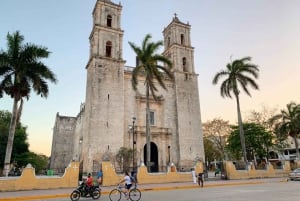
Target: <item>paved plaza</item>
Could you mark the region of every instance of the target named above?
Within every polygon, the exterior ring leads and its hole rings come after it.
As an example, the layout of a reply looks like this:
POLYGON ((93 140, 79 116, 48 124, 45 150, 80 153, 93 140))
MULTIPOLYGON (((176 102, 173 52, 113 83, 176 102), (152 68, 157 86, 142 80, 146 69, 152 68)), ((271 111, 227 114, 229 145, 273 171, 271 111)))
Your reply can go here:
MULTIPOLYGON (((190 182, 158 184, 142 184, 138 186, 142 192, 142 196, 141 201, 150 201, 157 200, 162 201, 166 200, 179 201, 190 201, 209 200, 216 201, 220 200, 224 201, 228 200, 233 201, 253 201, 251 200, 260 201, 258 200, 267 201, 296 200, 300 198, 300 181, 289 181, 285 178, 273 178, 271 179, 262 179, 240 180, 212 180, 204 182, 204 188, 201 188, 197 185, 190 182)), ((64 189, 38 190, 28 191, 6 192, 0 192, 0 201, 19 200, 39 200, 65 201, 70 200, 69 196, 73 189, 68 188, 64 189)), ((102 195, 99 201, 109 200, 108 195, 113 186, 108 187, 102 187, 102 195)), ((93 200, 90 198, 82 198, 79 200, 93 200)), ((120 200, 126 200, 124 197, 120 200)))

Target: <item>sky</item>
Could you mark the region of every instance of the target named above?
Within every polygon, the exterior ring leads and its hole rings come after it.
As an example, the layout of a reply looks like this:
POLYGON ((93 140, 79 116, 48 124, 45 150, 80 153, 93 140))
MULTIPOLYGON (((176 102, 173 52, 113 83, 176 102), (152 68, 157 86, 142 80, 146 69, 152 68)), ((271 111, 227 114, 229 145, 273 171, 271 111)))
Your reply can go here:
MULTIPOLYGON (((257 90, 250 89, 251 97, 241 92, 240 101, 243 118, 252 110, 261 111, 262 107, 282 109, 292 101, 300 103, 299 81, 300 69, 300 0, 228 0, 224 1, 216 0, 112 0, 123 5, 121 26, 124 31, 123 46, 123 57, 126 61, 127 66, 135 66, 135 56, 128 43, 130 40, 139 46, 146 34, 151 33, 153 41, 163 40, 162 30, 171 22, 175 12, 181 21, 191 25, 191 39, 192 45, 195 49, 194 54, 195 72, 199 74, 198 80, 202 123, 217 117, 235 124, 237 122, 236 105, 235 99, 224 98, 220 97, 220 85, 213 85, 212 80, 215 74, 225 68, 226 64, 233 60, 248 56, 252 57, 252 63, 257 64, 260 70, 259 77, 256 81, 261 89, 257 90)), ((85 67, 88 61, 89 53, 89 38, 92 28, 92 13, 96 0, 53 0, 49 1, 33 0, 0 0, 0 49, 6 50, 6 34, 19 30, 27 42, 47 47, 51 54, 49 58, 42 61, 56 74, 58 81, 57 85, 49 83, 49 95, 47 100, 31 93, 29 101, 25 101, 21 121, 27 128, 28 137, 31 151, 50 156, 53 130, 56 114, 67 116, 77 116, 81 103, 85 102, 86 71, 85 67)), ((0 101, 0 110, 12 111, 12 98, 5 96, 0 101)))

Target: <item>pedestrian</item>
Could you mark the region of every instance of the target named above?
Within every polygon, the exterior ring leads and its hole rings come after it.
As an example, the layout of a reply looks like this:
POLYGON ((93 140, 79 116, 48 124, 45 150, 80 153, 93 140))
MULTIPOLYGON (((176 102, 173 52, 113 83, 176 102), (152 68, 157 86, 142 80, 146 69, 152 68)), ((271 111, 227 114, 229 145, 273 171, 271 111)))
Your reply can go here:
POLYGON ((198 175, 198 185, 202 187, 203 189, 203 172, 200 172, 198 175))
POLYGON ((103 181, 103 175, 102 168, 100 168, 100 169, 97 173, 97 180, 99 185, 102 185, 103 181))
POLYGON ((132 171, 131 174, 130 179, 131 177, 131 182, 136 185, 137 183, 137 173, 134 171, 132 171))
POLYGON ((218 168, 216 168, 215 172, 215 176, 216 178, 217 174, 220 174, 220 169, 218 168))
POLYGON ((197 180, 196 177, 195 169, 193 168, 191 168, 192 178, 194 184, 198 183, 195 181, 197 180))

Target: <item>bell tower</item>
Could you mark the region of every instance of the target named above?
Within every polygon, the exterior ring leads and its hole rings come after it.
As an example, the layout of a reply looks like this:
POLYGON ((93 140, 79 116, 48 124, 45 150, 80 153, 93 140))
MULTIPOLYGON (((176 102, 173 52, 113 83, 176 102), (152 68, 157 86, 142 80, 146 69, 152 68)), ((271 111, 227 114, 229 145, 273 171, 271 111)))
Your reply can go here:
POLYGON ((82 144, 83 166, 84 171, 92 171, 94 161, 102 161, 108 156, 110 152, 116 152, 118 148, 123 146, 124 134, 123 118, 124 116, 124 66, 125 62, 122 58, 123 32, 121 28, 121 17, 122 5, 113 3, 109 0, 97 0, 93 12, 93 27, 89 38, 90 44, 90 55, 88 63, 86 67, 87 75, 85 114, 82 135, 82 144))
POLYGON ((176 13, 170 24, 163 30, 164 40, 164 56, 168 57, 173 62, 174 80, 175 85, 174 90, 175 90, 176 128, 175 135, 172 136, 172 144, 175 146, 172 158, 173 158, 175 163, 180 166, 192 166, 196 160, 200 160, 204 161, 205 157, 204 156, 203 137, 201 125, 200 104, 198 86, 198 74, 195 73, 194 60, 194 47, 191 46, 191 37, 190 35, 191 27, 188 23, 184 23, 180 21, 176 13))
POLYGON ((194 59, 193 55, 194 53, 194 49, 191 45, 190 32, 191 27, 189 24, 185 24, 180 21, 177 16, 177 14, 175 14, 175 16, 172 21, 168 26, 169 27, 165 28, 163 32, 164 36, 165 52, 164 51, 165 56, 167 56, 172 58, 175 72, 179 72, 184 74, 186 79, 187 80, 188 80, 189 74, 193 74, 195 73, 194 66, 194 59))

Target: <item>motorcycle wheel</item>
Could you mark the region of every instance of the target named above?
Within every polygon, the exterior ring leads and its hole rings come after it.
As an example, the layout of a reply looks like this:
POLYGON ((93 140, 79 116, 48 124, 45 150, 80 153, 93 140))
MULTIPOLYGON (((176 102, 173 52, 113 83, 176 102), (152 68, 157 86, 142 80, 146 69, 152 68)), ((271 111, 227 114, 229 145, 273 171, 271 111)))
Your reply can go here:
POLYGON ((70 199, 73 201, 78 201, 80 198, 80 192, 75 190, 75 191, 72 192, 70 196, 70 199))
POLYGON ((93 199, 99 199, 101 195, 101 191, 97 189, 95 189, 92 193, 92 195, 91 195, 93 199))

